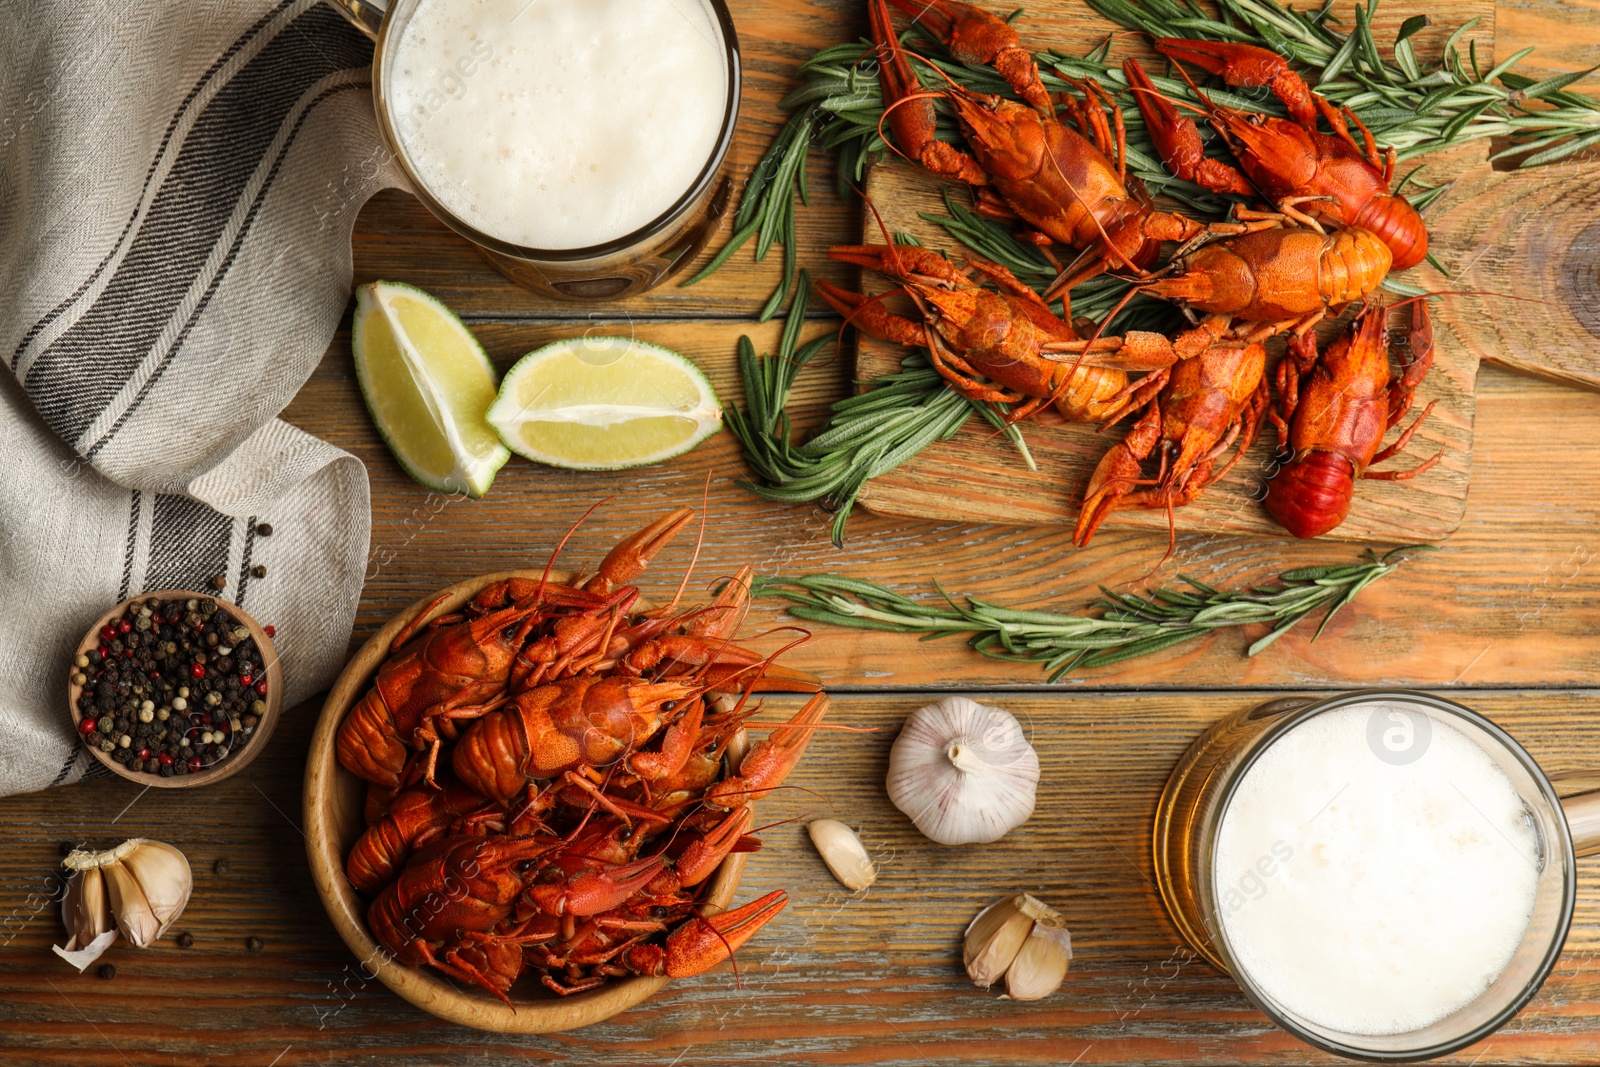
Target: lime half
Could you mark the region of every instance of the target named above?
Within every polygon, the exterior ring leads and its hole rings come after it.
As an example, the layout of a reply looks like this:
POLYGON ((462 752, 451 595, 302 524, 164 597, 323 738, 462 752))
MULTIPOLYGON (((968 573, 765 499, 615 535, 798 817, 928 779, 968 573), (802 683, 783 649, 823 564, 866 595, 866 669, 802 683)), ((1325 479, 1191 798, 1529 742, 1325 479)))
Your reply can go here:
POLYGON ((489 409, 487 419, 510 449, 534 461, 558 467, 588 470, 616 470, 660 462, 689 451, 720 428, 723 411, 708 379, 688 357, 656 345, 621 337, 581 337, 554 343, 527 354, 505 374, 498 397, 489 409))
POLYGON ((458 317, 435 297, 408 284, 380 281, 358 287, 352 339, 355 367, 366 404, 376 426, 402 467, 419 483, 435 491, 482 497, 510 455, 483 417, 496 395, 494 369, 480 345, 458 317))

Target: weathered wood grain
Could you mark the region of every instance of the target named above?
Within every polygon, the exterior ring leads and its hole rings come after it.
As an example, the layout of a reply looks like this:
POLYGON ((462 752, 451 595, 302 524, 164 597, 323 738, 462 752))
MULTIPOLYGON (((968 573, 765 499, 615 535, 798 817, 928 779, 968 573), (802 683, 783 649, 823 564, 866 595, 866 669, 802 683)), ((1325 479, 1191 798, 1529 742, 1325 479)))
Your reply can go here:
MULTIPOLYGON (((876 735, 821 734, 789 790, 763 802, 762 819, 830 814, 862 827, 885 872, 877 887, 853 898, 829 882, 796 823, 767 830, 770 849, 752 861, 746 894, 782 885, 796 895, 788 912, 741 956, 742 989, 727 969, 676 987, 604 1030, 515 1042, 446 1025, 410 1009, 364 976, 323 917, 304 864, 298 795, 315 703, 288 711, 266 754, 234 780, 190 796, 143 795, 113 780, 0 801, 0 1061, 7 1064, 150 1065, 638 1063, 1107 1063, 1304 1062, 1313 1056, 1267 1024, 1227 980, 1183 956, 1147 882, 1146 827, 1165 770, 1203 725, 1259 693, 1105 693, 1104 688, 1341 688, 1370 685, 1600 686, 1599 468, 1584 451, 1600 434, 1600 397, 1486 368, 1479 376, 1473 478, 1462 528, 1439 550, 1370 588, 1315 646, 1296 633, 1251 662, 1239 657, 1247 636, 1226 631, 1197 646, 1070 680, 1071 693, 991 695, 1029 722, 1047 774, 1036 819, 995 849, 945 850, 920 841, 881 796, 884 752, 916 695, 852 695, 851 688, 977 689, 1037 684, 1033 669, 980 658, 953 641, 928 644, 893 635, 827 629, 792 661, 829 677, 842 721, 888 727, 876 735), (117 979, 77 976, 47 951, 59 934, 50 897, 57 840, 113 840, 138 833, 178 842, 196 864, 196 896, 180 927, 196 935, 193 949, 113 950, 117 979), (1061 997, 1029 1007, 973 991, 953 964, 960 926, 990 896, 1025 885, 1067 906, 1080 955, 1061 997), (260 956, 245 951, 248 936, 266 940, 260 956)), ((285 416, 364 459, 373 487, 372 563, 354 641, 420 595, 472 574, 540 561, 574 516, 598 497, 616 495, 573 540, 568 559, 593 563, 612 542, 672 505, 695 502, 712 473, 703 577, 752 561, 765 573, 837 570, 922 592, 930 580, 1000 601, 1066 610, 1087 602, 1100 582, 1132 589, 1183 571, 1227 585, 1258 579, 1290 566, 1355 557, 1355 548, 1197 534, 1180 536, 1174 557, 1148 577, 1166 549, 1165 533, 1108 529, 1088 552, 1073 552, 1062 529, 926 522, 858 513, 843 551, 827 543, 829 516, 818 508, 772 506, 736 485, 744 470, 726 434, 670 465, 619 475, 581 475, 512 462, 483 502, 432 497, 400 473, 366 419, 343 335, 285 416)), ((585 329, 637 332, 695 355, 727 400, 738 400, 732 345, 777 278, 777 259, 752 269, 746 254, 701 287, 658 290, 625 311, 548 304, 507 284, 405 195, 383 194, 362 211, 355 241, 357 280, 388 277, 424 284, 464 311, 501 369, 533 345, 585 329)), ((1567 954, 1526 1016, 1458 1061, 1600 1063, 1600 862, 1581 863, 1579 911, 1567 954)), ((751 163, 781 118, 775 103, 813 47, 859 31, 859 0, 733 0, 749 70, 740 148, 751 163)), ((1595 692, 1454 692, 1509 727, 1553 770, 1575 769, 1600 750, 1595 692)), ((1590 65, 1600 42, 1594 1, 1508 0, 1497 7, 1500 55, 1533 42, 1549 71, 1590 65)), ((834 201, 822 163, 812 170, 816 204, 802 215, 802 261, 828 277, 822 249, 857 234, 856 207, 834 201)), ((799 409, 810 420, 850 388, 851 368, 838 360, 801 377, 799 409)), ((691 550, 686 537, 646 574, 647 592, 669 594, 691 550)), ((752 631, 786 621, 765 603, 750 614, 752 631)))
MULTIPOLYGON (((352 640, 362 641, 397 610, 430 591, 472 575, 540 562, 573 520, 601 497, 612 497, 572 539, 565 560, 592 566, 612 543, 674 505, 697 505, 711 476, 707 533, 698 571, 708 581, 749 561, 763 574, 844 573, 883 582, 904 592, 931 596, 930 578, 950 590, 1014 605, 1070 612, 1090 603, 1102 584, 1129 590, 1170 582, 1181 572, 1226 587, 1262 580, 1289 567, 1357 558, 1356 547, 1183 532, 1166 563, 1167 533, 1108 529, 1085 551, 1072 548, 1066 529, 922 522, 856 511, 842 551, 829 542, 830 515, 817 506, 785 506, 759 500, 737 483, 748 476, 733 438, 725 432, 671 464, 618 474, 577 474, 512 460, 480 502, 432 495, 406 478, 371 427, 355 387, 344 337, 286 413, 293 422, 362 457, 372 478, 373 529, 369 576, 352 640)), ((1478 445, 1465 522, 1439 551, 1409 560, 1398 572, 1368 589, 1311 645, 1309 624, 1250 661, 1240 655, 1252 636, 1227 630, 1197 644, 1066 679, 1071 686, 1166 686, 1422 684, 1590 685, 1600 681, 1600 653, 1591 636, 1600 629, 1600 465, 1564 458, 1561 444, 1600 437, 1600 396, 1485 367, 1479 380, 1478 445)), ((839 685, 938 687, 1042 684, 1034 668, 980 657, 954 639, 931 644, 898 635, 818 627, 813 642, 791 654, 793 661, 839 685)), ((626 332, 680 349, 700 361, 727 403, 741 399, 732 354, 739 333, 750 333, 764 352, 776 341, 774 325, 599 320, 586 327, 602 333, 626 332)), ((575 332, 569 322, 473 324, 500 370, 537 344, 575 332)), ((846 367, 836 358, 800 377, 795 408, 810 420, 848 388, 846 367)), ((693 549, 687 534, 642 579, 650 593, 669 597, 693 549)), ((746 624, 751 632, 786 622, 776 603, 759 602, 746 624)))
MULTIPOLYGON (((0 887, 0 1058, 9 1065, 229 1065, 517 1063, 702 1064, 1204 1063, 1213 1062, 1332 1063, 1269 1026, 1226 977, 1190 957, 1165 916, 1150 880, 1149 823, 1169 766, 1208 722, 1263 696, 1237 690, 1226 694, 1094 694, 992 697, 1022 719, 1043 763, 1038 809, 1032 820, 995 845, 948 848, 923 840, 882 793, 887 751, 904 716, 922 702, 910 696, 840 695, 833 721, 877 728, 872 734, 820 733, 787 788, 762 803, 762 818, 766 848, 747 865, 740 901, 782 886, 792 897, 788 909, 741 952, 737 979, 729 966, 684 982, 608 1023, 565 1035, 509 1039, 449 1025, 414 1010, 368 978, 325 920, 311 887, 300 836, 299 783, 315 705, 289 711, 271 752, 236 778, 198 795, 145 794, 118 780, 74 789, 69 805, 54 793, 8 799, 0 887), (194 947, 181 950, 170 937, 149 951, 113 948, 114 980, 76 974, 48 951, 59 932, 53 906, 43 905, 59 841, 137 834, 167 839, 187 852, 196 870, 196 894, 174 931, 194 934, 194 947), (1061 907, 1070 921, 1076 955, 1065 985, 1053 998, 1023 1005, 973 988, 958 966, 959 932, 977 909, 1000 894, 1021 888, 1061 907), (835 816, 858 828, 881 870, 876 886, 852 895, 833 882, 805 839, 805 819, 835 816), (243 947, 251 935, 266 942, 258 956, 243 947), (211 865, 226 856, 233 869, 218 876, 211 865)), ((1580 862, 1577 915, 1566 953, 1546 987, 1510 1029, 1446 1063, 1580 1063, 1596 1058, 1600 1013, 1600 860, 1580 862)), ((1600 695, 1593 693, 1474 691, 1455 695, 1505 726, 1552 772, 1578 769, 1600 749, 1600 695)), ((763 719, 777 719, 798 703, 778 699, 763 719)))

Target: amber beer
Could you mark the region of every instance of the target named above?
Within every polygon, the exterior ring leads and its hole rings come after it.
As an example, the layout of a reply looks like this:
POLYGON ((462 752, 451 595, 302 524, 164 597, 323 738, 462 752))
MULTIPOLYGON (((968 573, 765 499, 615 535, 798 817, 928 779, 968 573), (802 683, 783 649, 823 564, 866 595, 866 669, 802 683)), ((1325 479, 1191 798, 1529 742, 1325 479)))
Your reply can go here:
POLYGON ((1594 793, 1570 802, 1573 830, 1551 783, 1517 743, 1487 720, 1456 704, 1419 694, 1375 691, 1322 701, 1280 700, 1228 716, 1199 737, 1173 771, 1157 809, 1153 842, 1157 886, 1173 922, 1195 952, 1233 977, 1264 1012, 1299 1038, 1340 1055, 1382 1061, 1435 1057, 1480 1039, 1507 1022, 1536 991, 1561 950, 1572 911, 1574 835, 1586 851, 1597 842, 1588 814, 1600 801, 1594 793))

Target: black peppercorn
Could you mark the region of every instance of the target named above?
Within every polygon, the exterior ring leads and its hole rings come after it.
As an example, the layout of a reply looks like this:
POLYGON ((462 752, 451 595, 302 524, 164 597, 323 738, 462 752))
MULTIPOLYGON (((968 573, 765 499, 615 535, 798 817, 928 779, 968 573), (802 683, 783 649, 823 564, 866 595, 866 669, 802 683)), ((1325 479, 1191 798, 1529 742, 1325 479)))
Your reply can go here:
POLYGON ((101 965, 96 972, 100 978, 108 980, 114 978, 116 974, 116 967, 110 963, 101 965))
POLYGON ((221 591, 227 586, 227 580, 225 576, 221 574, 216 574, 209 579, 207 584, 214 590, 221 591))
POLYGON ((264 564, 256 564, 251 569, 250 573, 257 578, 264 578, 267 572, 267 569, 264 564))
POLYGON ((264 948, 264 943, 262 939, 258 937, 251 937, 246 939, 246 947, 248 952, 255 953, 260 953, 264 948))
POLYGON ((256 530, 257 535, 265 537, 270 536, 273 532, 273 528, 270 523, 263 522, 257 525, 256 530))
POLYGON ((176 940, 179 947, 185 949, 191 948, 194 943, 195 939, 192 933, 186 931, 179 934, 176 940))
POLYGON ((231 863, 228 858, 224 857, 216 860, 213 865, 213 872, 219 875, 227 875, 231 869, 231 863))

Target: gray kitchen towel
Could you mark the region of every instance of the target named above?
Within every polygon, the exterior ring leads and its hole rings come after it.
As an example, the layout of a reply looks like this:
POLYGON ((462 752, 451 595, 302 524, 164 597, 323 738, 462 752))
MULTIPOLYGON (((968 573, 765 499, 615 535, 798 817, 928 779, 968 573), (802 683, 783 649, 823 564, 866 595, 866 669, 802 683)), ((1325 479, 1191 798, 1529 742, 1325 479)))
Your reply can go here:
POLYGON ((378 188, 401 184, 377 131, 370 90, 371 44, 330 8, 308 0, 202 0, 131 4, 111 0, 31 0, 6 6, 0 48, 0 352, 12 376, 0 375, 0 795, 76 781, 93 765, 69 731, 65 693, 70 650, 94 619, 121 598, 160 588, 201 588, 215 574, 229 581, 223 595, 277 630, 288 708, 327 685, 343 660, 365 571, 370 525, 366 473, 357 459, 275 418, 321 359, 348 301, 351 277, 350 233, 360 205, 378 188))

